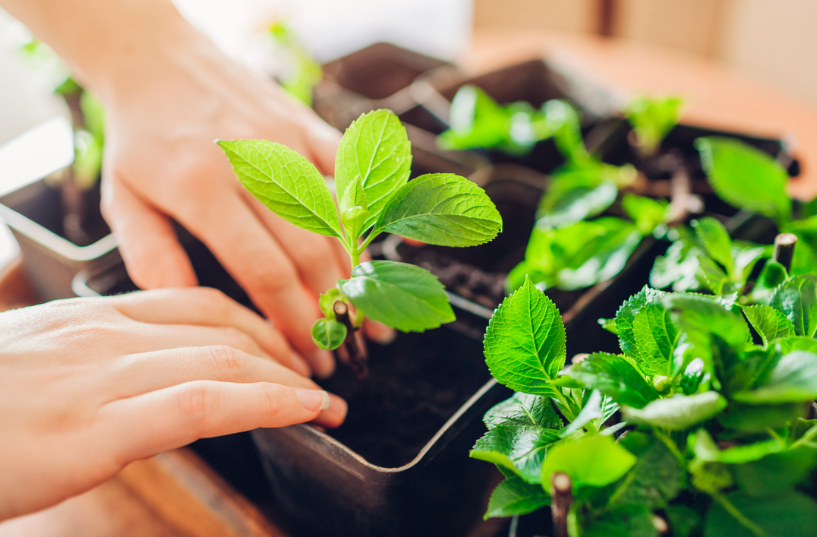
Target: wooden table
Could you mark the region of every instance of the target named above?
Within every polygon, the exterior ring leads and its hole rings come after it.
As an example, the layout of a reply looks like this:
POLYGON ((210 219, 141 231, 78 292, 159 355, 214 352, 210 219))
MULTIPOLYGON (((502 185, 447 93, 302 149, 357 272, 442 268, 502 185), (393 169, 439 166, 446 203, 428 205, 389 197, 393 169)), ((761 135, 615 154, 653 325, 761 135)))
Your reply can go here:
MULTIPOLYGON (((464 67, 476 73, 547 54, 578 62, 597 78, 622 91, 660 93, 681 93, 690 101, 685 119, 700 125, 762 135, 778 136, 790 133, 796 136, 803 173, 791 186, 793 194, 809 198, 817 194, 817 174, 811 165, 817 161, 817 110, 781 93, 751 82, 712 63, 669 52, 593 38, 496 32, 476 34, 471 51, 462 59, 464 67)), ((256 509, 212 472, 189 450, 181 449, 130 465, 115 478, 87 493, 46 511, 0 524, 0 536, 95 537, 119 536, 124 537, 201 537, 282 536, 256 509)), ((32 301, 16 262, 0 274, 0 308, 23 305, 32 301)))

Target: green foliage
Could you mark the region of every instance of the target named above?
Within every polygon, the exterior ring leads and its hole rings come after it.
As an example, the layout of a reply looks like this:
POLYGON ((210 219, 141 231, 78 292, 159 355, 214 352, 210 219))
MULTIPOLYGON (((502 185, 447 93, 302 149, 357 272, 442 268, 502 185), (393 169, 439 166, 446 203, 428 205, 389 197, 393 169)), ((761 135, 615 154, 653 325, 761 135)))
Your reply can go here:
POLYGON ((813 537, 817 522, 817 502, 801 493, 790 492, 770 498, 754 498, 742 492, 733 492, 719 499, 712 507, 707 515, 704 532, 705 537, 721 537, 727 535, 731 537, 813 537))
POLYGON ((322 66, 314 60, 309 52, 286 25, 279 21, 272 25, 269 30, 269 35, 273 40, 288 56, 288 69, 285 75, 279 82, 282 88, 294 97, 306 105, 311 107, 314 87, 321 79, 323 75, 322 66))
POLYGON ((344 341, 347 335, 347 329, 345 325, 333 319, 325 318, 321 318, 315 322, 312 328, 312 338, 319 348, 329 350, 337 349, 344 341))
POLYGON ((342 198, 350 184, 358 177, 368 200, 369 216, 366 221, 365 229, 375 222, 396 191, 406 184, 409 179, 412 159, 411 146, 404 128, 395 114, 388 110, 378 110, 363 115, 346 130, 338 148, 335 166, 335 185, 338 196, 342 198))
POLYGON ((276 214, 293 224, 306 230, 323 235, 341 237, 340 223, 335 203, 323 177, 312 164, 296 152, 281 144, 260 140, 218 141, 218 143, 228 157, 238 178, 249 192, 276 214))
POLYGON ((581 221, 560 229, 546 229, 538 227, 534 229, 527 247, 524 261, 509 273, 506 285, 509 291, 518 288, 528 275, 536 284, 545 288, 556 287, 567 290, 581 289, 612 278, 622 270, 630 256, 643 238, 635 224, 613 217, 604 217, 593 221, 581 221))
POLYGON ((470 457, 496 464, 510 470, 523 479, 526 483, 539 484, 542 465, 549 447, 560 439, 557 430, 528 425, 504 424, 489 430, 483 437, 478 440, 470 453, 470 457))
POLYGON ((238 178, 251 194, 282 218, 308 231, 337 238, 350 257, 352 269, 351 279, 337 281, 337 286, 319 297, 319 305, 325 317, 313 326, 313 339, 320 348, 334 349, 341 345, 350 330, 358 329, 366 317, 402 331, 423 331, 454 320, 454 314, 442 284, 430 272, 417 266, 387 261, 360 262, 360 257, 369 243, 382 232, 392 232, 429 243, 456 246, 476 245, 492 240, 502 229, 501 217, 482 189, 463 178, 450 174, 425 175, 407 184, 411 167, 411 149, 405 129, 392 111, 377 110, 359 117, 344 134, 337 153, 335 186, 339 203, 335 201, 322 175, 309 161, 283 145, 261 140, 219 141, 238 178), (333 306, 339 300, 354 308, 347 326, 335 318, 333 306))
POLYGON ((348 280, 340 280, 338 285, 342 293, 359 310, 369 318, 405 332, 420 332, 454 320, 454 315, 443 286, 436 277, 426 270, 416 266, 390 261, 372 261, 359 264, 352 270, 352 278, 348 280))
POLYGON ((467 179, 451 174, 429 174, 415 179, 404 186, 397 192, 383 211, 375 226, 376 232, 384 231, 433 244, 445 246, 475 246, 491 240, 502 230, 502 220, 496 208, 483 190, 467 179))
POLYGON ((618 404, 631 406, 637 408, 642 408, 658 397, 658 393, 646 380, 643 375, 634 364, 622 356, 605 353, 594 353, 580 363, 570 367, 569 372, 570 376, 610 397, 618 404))
POLYGON ((679 394, 669 398, 656 400, 642 408, 622 407, 622 411, 625 417, 629 421, 669 430, 682 430, 712 418, 720 413, 727 405, 726 399, 714 391, 711 391, 688 396, 679 394))
POLYGON ((702 164, 712 186, 719 197, 738 208, 745 209, 771 217, 782 223, 791 219, 791 201, 786 192, 788 177, 786 170, 770 156, 763 152, 733 138, 706 137, 697 139, 695 144, 700 153, 702 164))
POLYGON ((506 298, 496 311, 490 322, 484 338, 484 348, 486 360, 492 375, 501 383, 512 389, 534 395, 551 395, 553 391, 549 381, 555 378, 564 365, 566 355, 564 326, 558 311, 553 303, 527 279, 522 287, 506 298))
POLYGON ((537 142, 550 137, 552 133, 546 122, 543 112, 535 109, 525 102, 518 102, 503 106, 499 104, 480 88, 472 85, 466 85, 458 90, 451 103, 450 116, 450 129, 442 133, 438 138, 438 144, 445 150, 459 150, 475 148, 495 148, 512 155, 523 155, 528 153, 537 142))
POLYGON ((531 485, 518 476, 512 475, 499 484, 493 492, 490 498, 487 510, 484 517, 486 519, 494 517, 506 517, 530 513, 550 504, 550 497, 539 485, 531 485))
POLYGON ((780 339, 790 338, 795 336, 795 328, 791 321, 779 310, 769 306, 758 305, 756 306, 747 306, 743 308, 743 312, 757 333, 761 336, 764 347, 780 339))
POLYGON ((559 472, 568 474, 571 478, 575 489, 580 489, 584 487, 600 487, 611 484, 625 475, 636 463, 636 457, 608 436, 596 435, 588 435, 575 442, 562 442, 552 447, 548 452, 547 457, 541 471, 541 481, 544 486, 549 489, 553 474, 559 472))
POLYGON ((652 155, 657 151, 663 139, 677 124, 680 118, 684 102, 681 98, 672 96, 666 97, 652 98, 644 96, 636 96, 629 104, 624 111, 624 115, 635 131, 638 147, 645 155, 652 155))
POLYGON ((610 500, 610 506, 642 505, 652 509, 663 508, 677 495, 684 485, 684 474, 677 458, 665 444, 653 436, 639 432, 631 432, 622 438, 620 444, 637 458, 636 462, 625 478, 616 485, 610 500))
POLYGON ((736 393, 732 396, 738 401, 751 404, 772 404, 804 402, 817 398, 817 354, 805 351, 794 351, 779 359, 775 365, 754 390, 736 393))
POLYGON ((553 408, 549 398, 517 392, 513 397, 494 406, 485 415, 483 420, 488 430, 500 425, 514 424, 523 425, 531 425, 548 428, 561 429, 563 424, 553 408))
POLYGON ((783 313, 787 319, 793 323, 796 335, 806 337, 813 338, 817 329, 817 275, 801 275, 792 277, 777 287, 772 294, 769 302, 770 306, 783 313))
POLYGON ((600 214, 610 207, 615 201, 618 195, 618 189, 615 183, 609 180, 603 180, 596 174, 581 170, 575 173, 562 174, 553 178, 540 202, 538 210, 539 225, 544 228, 554 228, 563 227, 600 214))

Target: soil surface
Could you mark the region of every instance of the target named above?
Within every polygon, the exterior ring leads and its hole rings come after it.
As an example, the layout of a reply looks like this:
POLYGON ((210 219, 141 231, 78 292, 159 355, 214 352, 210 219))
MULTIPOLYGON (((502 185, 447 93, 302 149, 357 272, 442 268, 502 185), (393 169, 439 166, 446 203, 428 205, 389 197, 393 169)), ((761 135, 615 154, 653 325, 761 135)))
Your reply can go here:
POLYGON ((344 398, 350 407, 347 418, 343 426, 326 432, 375 465, 394 468, 402 466, 413 460, 444 424, 490 377, 483 355, 481 341, 465 336, 446 326, 420 334, 399 334, 396 340, 387 347, 369 342, 369 376, 359 380, 348 367, 340 366, 332 378, 319 382, 323 388, 344 398))

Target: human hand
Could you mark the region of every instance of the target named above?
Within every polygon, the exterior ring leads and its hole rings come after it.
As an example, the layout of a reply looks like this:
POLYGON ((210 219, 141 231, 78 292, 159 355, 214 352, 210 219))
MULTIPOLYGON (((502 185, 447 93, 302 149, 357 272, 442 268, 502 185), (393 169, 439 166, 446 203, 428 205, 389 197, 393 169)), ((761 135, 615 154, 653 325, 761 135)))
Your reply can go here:
MULTIPOLYGON (((221 54, 210 42, 196 34, 156 54, 139 69, 114 69, 106 75, 101 96, 106 106, 106 150, 103 183, 103 213, 119 239, 120 250, 133 281, 142 288, 195 286, 195 274, 170 225, 172 217, 205 243, 249 295, 253 302, 280 328, 318 376, 329 376, 335 367, 330 352, 318 349, 312 341, 311 327, 321 314, 316 299, 339 279, 350 277, 347 256, 336 240, 312 234, 279 218, 248 193, 233 175, 226 157, 212 141, 217 139, 258 138, 279 142, 308 157, 326 174, 333 174, 335 155, 340 136, 309 109, 289 98, 273 83, 259 79, 221 54)), ((377 339, 390 336, 382 326, 367 326, 367 333, 377 339)))
POLYGON ((46 508, 106 481, 130 462, 188 444, 196 439, 229 434, 261 427, 278 427, 310 421, 329 427, 338 426, 346 416, 346 403, 285 366, 298 368, 280 334, 260 317, 209 288, 148 291, 101 299, 69 299, 0 314, 0 520, 46 508))

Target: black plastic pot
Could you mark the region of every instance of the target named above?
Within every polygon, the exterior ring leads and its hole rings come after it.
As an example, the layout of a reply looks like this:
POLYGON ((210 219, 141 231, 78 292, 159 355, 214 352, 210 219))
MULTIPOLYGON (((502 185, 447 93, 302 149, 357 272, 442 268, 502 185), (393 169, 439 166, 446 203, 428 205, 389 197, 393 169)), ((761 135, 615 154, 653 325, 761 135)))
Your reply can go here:
POLYGON ((361 114, 374 109, 387 108, 399 114, 411 108, 416 104, 410 89, 412 83, 419 77, 435 71, 439 74, 432 76, 447 79, 459 71, 450 63, 387 43, 377 43, 323 65, 324 78, 314 89, 313 107, 322 118, 340 130, 344 129, 361 114))
MULTIPOLYGON (((481 88, 499 103, 506 104, 523 101, 537 108, 550 99, 566 99, 575 105, 582 114, 585 134, 601 119, 613 115, 615 111, 613 94, 569 67, 549 60, 532 60, 475 77, 456 80, 417 81, 413 94, 419 105, 400 114, 403 121, 437 135, 448 128, 449 111, 450 103, 457 91, 464 85, 474 85, 481 88)), ((529 154, 522 156, 512 156, 496 150, 478 150, 494 164, 510 163, 522 165, 543 173, 548 173, 565 161, 551 138, 536 144, 529 154)))
POLYGON ((53 187, 43 178, 0 197, 0 217, 8 224, 20 246, 23 257, 23 267, 29 282, 39 300, 46 301, 74 296, 71 287, 74 276, 85 268, 101 262, 106 257, 116 250, 116 240, 99 214, 99 184, 90 192, 87 207, 96 214, 90 220, 97 224, 88 231, 88 244, 77 244, 67 239, 63 230, 63 202, 59 184, 53 187))

